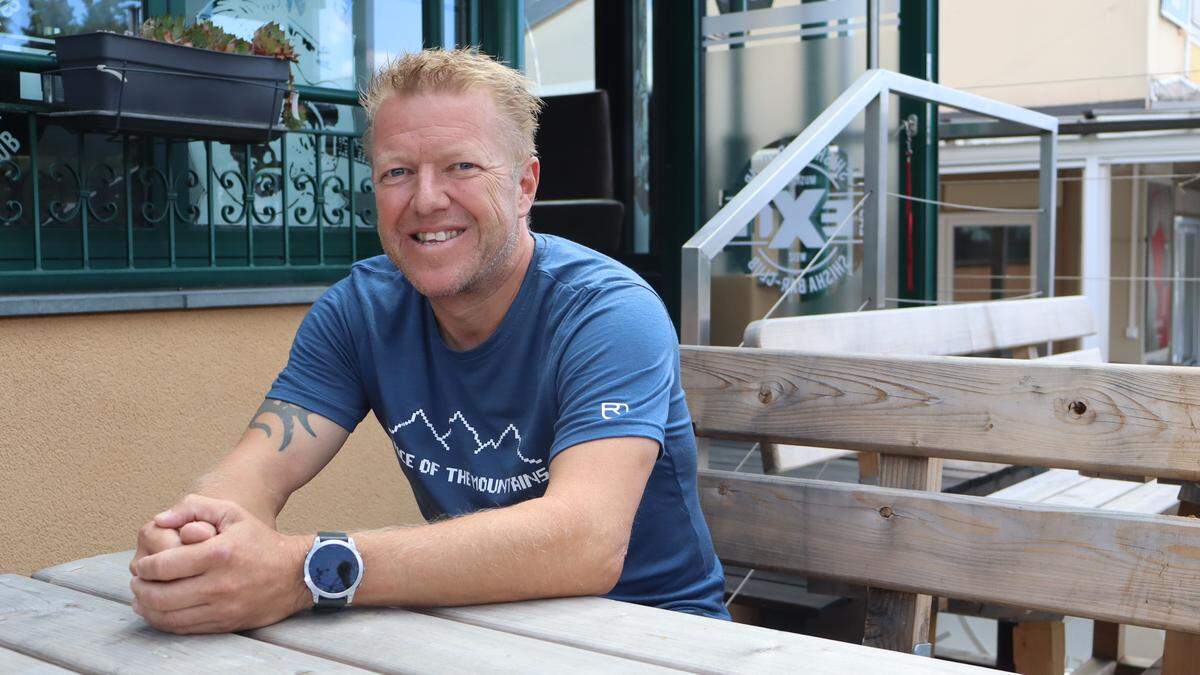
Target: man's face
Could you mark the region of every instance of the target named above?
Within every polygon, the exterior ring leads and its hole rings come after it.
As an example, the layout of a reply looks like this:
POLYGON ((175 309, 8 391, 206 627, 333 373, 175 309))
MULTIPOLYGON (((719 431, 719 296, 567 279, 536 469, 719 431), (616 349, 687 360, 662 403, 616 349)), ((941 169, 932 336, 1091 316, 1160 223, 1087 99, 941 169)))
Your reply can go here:
POLYGON ((435 93, 389 96, 378 109, 372 131, 372 168, 379 219, 378 230, 383 248, 419 292, 432 299, 488 292, 514 267, 521 236, 528 236, 525 221, 536 189, 539 167, 535 157, 515 162, 506 135, 510 130, 486 92, 465 94, 435 93))

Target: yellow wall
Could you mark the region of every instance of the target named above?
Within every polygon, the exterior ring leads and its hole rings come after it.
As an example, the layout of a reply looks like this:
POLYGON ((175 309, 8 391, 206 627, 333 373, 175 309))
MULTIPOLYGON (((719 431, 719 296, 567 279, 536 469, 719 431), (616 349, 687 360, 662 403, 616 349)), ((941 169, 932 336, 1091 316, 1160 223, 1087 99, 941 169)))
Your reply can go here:
MULTIPOLYGON (((0 319, 0 572, 28 573, 37 568, 99 553, 132 548, 139 525, 168 505, 238 439, 286 357, 291 339, 308 306, 270 307, 0 319)), ((279 526, 287 531, 346 530, 419 522, 420 517, 385 433, 369 415, 338 456, 317 478, 296 494, 280 516, 279 526)))
POLYGON ((1143 76, 1116 79, 1111 76, 1183 69, 1183 44, 1157 15, 1158 0, 1012 0, 1002 3, 986 3, 975 0, 941 0, 940 8, 940 80, 943 84, 1018 105, 1032 106, 1142 99, 1148 94, 1148 80, 1143 76), (1147 48, 1151 37, 1157 41, 1154 50, 1147 48))

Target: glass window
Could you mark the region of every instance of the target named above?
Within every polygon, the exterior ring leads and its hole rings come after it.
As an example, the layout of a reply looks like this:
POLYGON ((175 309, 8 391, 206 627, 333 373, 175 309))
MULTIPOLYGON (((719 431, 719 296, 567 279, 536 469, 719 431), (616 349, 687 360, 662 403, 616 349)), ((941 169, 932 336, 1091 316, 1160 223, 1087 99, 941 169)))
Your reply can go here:
POLYGON ((594 0, 527 0, 525 16, 525 72, 537 85, 537 95, 550 96, 595 90, 594 46, 595 42, 594 15, 594 0))

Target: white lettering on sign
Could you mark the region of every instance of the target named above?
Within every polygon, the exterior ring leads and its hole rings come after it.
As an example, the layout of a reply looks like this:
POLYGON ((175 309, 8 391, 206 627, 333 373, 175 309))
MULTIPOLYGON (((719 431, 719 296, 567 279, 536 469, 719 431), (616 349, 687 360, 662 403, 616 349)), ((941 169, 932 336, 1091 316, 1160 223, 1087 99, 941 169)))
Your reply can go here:
POLYGON ((6 130, 0 132, 0 161, 9 160, 20 151, 20 143, 16 137, 10 132, 6 130))

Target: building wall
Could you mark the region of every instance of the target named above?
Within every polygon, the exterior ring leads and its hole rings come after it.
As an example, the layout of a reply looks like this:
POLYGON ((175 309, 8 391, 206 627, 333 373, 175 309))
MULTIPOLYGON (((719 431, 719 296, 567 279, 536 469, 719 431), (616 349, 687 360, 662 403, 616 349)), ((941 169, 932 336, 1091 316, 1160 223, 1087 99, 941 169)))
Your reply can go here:
MULTIPOLYGON (((1003 3, 981 3, 976 0, 941 0, 940 5, 940 80, 943 84, 1018 105, 1034 107, 1078 103, 1144 99, 1148 87, 1145 77, 1112 78, 1116 75, 1155 72, 1147 69, 1149 29, 1167 23, 1157 17, 1158 0, 1016 0, 1003 3), (1006 86, 1023 81, 1030 84, 1006 86)), ((1174 58, 1168 70, 1182 70, 1184 49, 1157 43, 1153 61, 1158 68, 1174 58)))
MULTIPOLYGON (((47 565, 135 546, 136 529, 155 513, 172 503, 238 439, 287 356, 291 339, 308 306, 272 307, 0 319, 0 352, 6 356, 0 379, 0 412, 0 572, 26 573, 47 565)), ((330 466, 292 498, 278 521, 284 531, 351 530, 420 522, 418 511, 383 429, 368 415, 330 466)))

